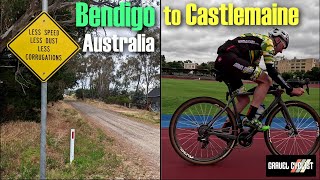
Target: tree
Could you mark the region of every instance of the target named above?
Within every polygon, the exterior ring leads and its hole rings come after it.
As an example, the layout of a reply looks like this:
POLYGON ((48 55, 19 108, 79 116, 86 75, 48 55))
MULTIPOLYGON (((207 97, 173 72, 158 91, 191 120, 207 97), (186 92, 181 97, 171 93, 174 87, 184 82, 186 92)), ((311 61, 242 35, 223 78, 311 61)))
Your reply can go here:
POLYGON ((208 65, 209 64, 202 62, 204 63, 201 63, 198 67, 197 65, 197 69, 203 70, 206 69, 210 69, 208 65))
POLYGON ((174 61, 172 62, 168 62, 167 64, 169 68, 183 69, 184 67, 184 65, 182 61, 174 61))
MULTIPOLYGON (((6 44, 34 18, 41 12, 41 1, 37 0, 2 0, 0 6, 1 14, 0 19, 1 23, 0 30, 0 55, 1 59, 0 64, 1 68, 0 75, 1 86, 0 95, 1 102, 0 115, 0 122, 16 119, 39 120, 38 116, 40 111, 40 81, 13 55, 6 48, 6 44)), ((62 98, 65 89, 73 87, 77 82, 78 77, 77 70, 78 60, 82 58, 82 54, 78 54, 67 63, 52 77, 48 83, 48 101, 56 101, 62 98)), ((53 18, 75 39, 81 42, 86 31, 91 29, 77 28, 74 26, 75 16, 74 8, 75 2, 72 2, 60 0, 49 0, 49 4, 48 11, 53 18)))
POLYGON ((207 63, 208 65, 209 70, 213 69, 215 64, 215 62, 214 61, 210 61, 207 63))
POLYGON ((283 75, 282 76, 284 80, 292 79, 293 77, 293 73, 289 72, 285 72, 281 74, 283 75))
POLYGON ((165 55, 161 55, 161 68, 165 68, 168 67, 168 66, 165 59, 165 55))
POLYGON ((293 76, 296 78, 301 78, 299 79, 304 78, 304 74, 306 74, 302 71, 297 71, 293 73, 293 76))
POLYGON ((307 78, 308 78, 312 81, 320 81, 320 67, 314 67, 310 70, 312 71, 308 71, 306 72, 304 77, 307 78))
POLYGON ((133 91, 137 92, 139 88, 141 81, 141 76, 142 70, 138 57, 134 56, 129 56, 131 57, 127 57, 125 61, 122 62, 119 69, 118 69, 116 77, 118 78, 117 80, 117 84, 120 91, 121 90, 136 89, 133 91))
POLYGON ((145 93, 146 97, 146 99, 148 99, 147 95, 148 95, 150 86, 151 87, 156 87, 160 85, 160 38, 159 36, 160 32, 160 28, 148 28, 150 29, 145 29, 143 32, 145 33, 147 37, 153 37, 155 41, 155 51, 151 53, 140 53, 138 57, 140 59, 143 77, 143 81, 146 89, 145 93))
MULTIPOLYGON (((42 11, 41 0, 2 0, 0 5, 1 13, 1 23, 0 32, 1 36, 0 37, 0 53, 5 49, 6 45, 9 41, 11 39, 20 31, 34 18, 42 11)), ((74 6, 77 1, 59 0, 48 0, 48 13, 53 16, 54 19, 62 26, 66 29, 73 30, 75 29, 74 23, 75 21, 75 11, 74 6)))

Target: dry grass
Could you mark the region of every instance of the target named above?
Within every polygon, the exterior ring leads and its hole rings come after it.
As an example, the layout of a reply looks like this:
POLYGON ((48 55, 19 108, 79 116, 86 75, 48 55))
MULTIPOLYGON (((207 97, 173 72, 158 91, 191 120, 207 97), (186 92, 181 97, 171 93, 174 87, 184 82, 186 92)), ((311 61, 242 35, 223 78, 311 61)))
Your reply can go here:
MULTIPOLYGON (((26 163, 23 156, 29 156, 33 153, 31 148, 29 151, 22 151, 27 147, 34 146, 33 150, 36 148, 40 148, 40 125, 36 123, 32 122, 9 122, 11 123, 1 124, 1 146, 0 150, 1 158, 0 163, 1 161, 1 178, 4 175, 10 175, 7 177, 14 177, 21 178, 20 174, 18 173, 22 164, 26 163)), ((30 159, 33 162, 39 162, 39 158, 33 157, 30 159)))
MULTIPOLYGON (((109 178, 134 178, 135 172, 131 171, 126 162, 126 157, 118 153, 115 144, 114 139, 108 136, 101 130, 85 120, 80 114, 69 105, 63 102, 59 102, 52 106, 48 106, 47 123, 47 166, 46 171, 48 179, 83 179, 100 178, 104 179, 109 178), (69 141, 71 128, 76 128, 76 135, 75 160, 71 166, 69 163, 69 141)), ((40 124, 32 122, 11 122, 9 123, 1 124, 1 156, 0 165, 1 179, 39 179, 40 145, 40 124)))
POLYGON ((93 105, 99 108, 109 110, 125 115, 125 116, 133 118, 138 121, 143 122, 150 124, 156 125, 160 125, 160 113, 152 112, 145 110, 130 108, 126 108, 128 107, 112 104, 107 104, 103 102, 95 100, 87 99, 84 101, 89 104, 93 105))

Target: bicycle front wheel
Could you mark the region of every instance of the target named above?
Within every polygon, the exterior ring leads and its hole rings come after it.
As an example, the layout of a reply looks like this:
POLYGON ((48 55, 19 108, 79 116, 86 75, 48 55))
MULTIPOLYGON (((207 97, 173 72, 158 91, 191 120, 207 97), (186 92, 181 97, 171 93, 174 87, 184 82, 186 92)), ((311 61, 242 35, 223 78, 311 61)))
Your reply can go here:
POLYGON ((264 133, 266 143, 268 148, 272 154, 277 155, 312 155, 316 153, 320 147, 319 136, 320 132, 319 127, 320 120, 319 116, 315 110, 310 106, 302 102, 296 101, 289 101, 284 103, 288 110, 290 116, 292 120, 293 124, 289 124, 286 120, 284 111, 282 107, 277 108, 271 112, 266 121, 266 125, 270 125, 270 129, 264 133), (299 134, 294 134, 293 126, 295 126, 299 134))
POLYGON ((171 143, 174 149, 180 157, 189 162, 197 164, 209 164, 217 162, 226 157, 231 151, 237 140, 230 140, 212 135, 208 135, 205 129, 211 129, 209 130, 237 136, 237 126, 232 111, 227 107, 219 116, 219 111, 223 110, 226 105, 219 100, 208 97, 198 97, 190 100, 182 104, 175 112, 172 117, 169 128, 169 134, 171 143), (230 121, 230 127, 222 129, 228 118, 230 121), (209 127, 208 124, 216 117, 216 121, 209 127))

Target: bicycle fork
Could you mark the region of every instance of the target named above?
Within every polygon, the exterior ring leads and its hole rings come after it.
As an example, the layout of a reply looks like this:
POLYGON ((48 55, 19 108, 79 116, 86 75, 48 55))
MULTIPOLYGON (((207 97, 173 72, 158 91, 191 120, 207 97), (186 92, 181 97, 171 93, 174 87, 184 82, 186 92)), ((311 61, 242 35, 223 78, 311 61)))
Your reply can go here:
POLYGON ((292 120, 292 119, 284 102, 282 101, 279 102, 279 103, 281 107, 281 111, 287 124, 286 124, 285 128, 289 130, 292 128, 293 128, 293 133, 292 131, 291 135, 297 135, 298 133, 298 131, 292 120))

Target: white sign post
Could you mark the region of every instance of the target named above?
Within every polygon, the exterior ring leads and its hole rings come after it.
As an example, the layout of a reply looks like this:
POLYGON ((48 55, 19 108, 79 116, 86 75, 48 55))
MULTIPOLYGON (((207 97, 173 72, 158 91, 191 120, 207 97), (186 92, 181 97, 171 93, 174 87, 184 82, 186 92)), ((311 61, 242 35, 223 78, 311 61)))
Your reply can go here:
POLYGON ((75 129, 71 129, 70 140, 70 165, 74 159, 74 151, 75 137, 75 129))

